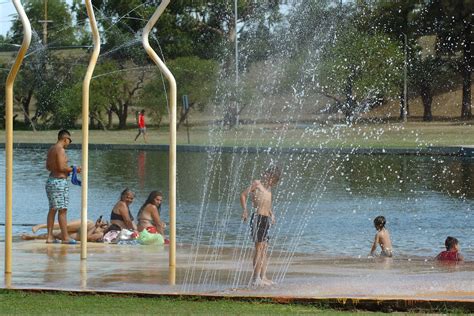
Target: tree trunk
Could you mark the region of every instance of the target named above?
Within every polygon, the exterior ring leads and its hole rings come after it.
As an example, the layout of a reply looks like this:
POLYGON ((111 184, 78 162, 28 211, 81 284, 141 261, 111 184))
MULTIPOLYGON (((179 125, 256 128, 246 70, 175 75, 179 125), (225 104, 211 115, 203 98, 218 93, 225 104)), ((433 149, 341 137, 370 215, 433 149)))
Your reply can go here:
POLYGON ((29 114, 29 110, 33 94, 33 90, 31 88, 28 92, 27 96, 19 99, 17 97, 17 101, 19 101, 23 112, 25 126, 31 125, 32 129, 32 130, 36 132, 36 127, 34 122, 30 116, 29 114))
POLYGON ((462 100, 462 104, 461 119, 468 119, 472 118, 471 99, 471 64, 472 60, 471 47, 471 25, 468 21, 464 21, 464 39, 463 56, 462 71, 463 83, 462 100))
POLYGON ((113 111, 110 109, 108 109, 107 112, 107 118, 108 120, 107 125, 107 129, 112 129, 113 125, 113 111))
POLYGON ((355 100, 354 96, 353 95, 353 81, 352 76, 351 74, 348 78, 345 91, 346 101, 344 105, 343 106, 343 112, 345 115, 346 119, 346 123, 350 124, 353 123, 354 118, 355 100))
POLYGON ((119 124, 118 128, 121 129, 126 129, 126 124, 128 113, 128 105, 129 104, 125 103, 121 112, 117 113, 118 115, 119 120, 119 124))
POLYGON ((177 125, 176 129, 179 130, 180 125, 184 123, 190 111, 191 107, 193 107, 194 103, 193 103, 191 104, 190 104, 187 110, 184 110, 184 107, 182 107, 181 115, 177 124, 177 125))
POLYGON ((400 95, 400 113, 399 118, 402 122, 403 121, 405 120, 407 115, 406 116, 405 107, 405 98, 403 88, 403 86, 400 95))
POLYGON ((433 120, 432 113, 432 94, 430 89, 428 86, 424 85, 421 90, 421 96, 424 109, 423 120, 424 121, 431 121, 433 120))
POLYGON ((89 129, 94 130, 96 128, 95 125, 95 119, 93 115, 91 113, 89 116, 89 129))

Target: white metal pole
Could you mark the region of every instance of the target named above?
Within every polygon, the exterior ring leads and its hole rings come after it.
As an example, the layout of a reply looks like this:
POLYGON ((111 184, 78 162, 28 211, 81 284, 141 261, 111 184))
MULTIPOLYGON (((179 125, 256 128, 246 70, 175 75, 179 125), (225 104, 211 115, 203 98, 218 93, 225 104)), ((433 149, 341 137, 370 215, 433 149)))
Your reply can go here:
POLYGON ((89 134, 89 92, 91 79, 100 51, 100 39, 98 31, 97 24, 92 6, 91 0, 86 0, 86 7, 93 36, 94 48, 89 63, 83 82, 82 95, 82 137, 83 135, 82 144, 82 192, 81 201, 82 205, 81 214, 81 259, 87 259, 87 234, 88 200, 88 156, 89 134))
POLYGON ((20 18, 23 28, 23 41, 14 63, 7 78, 5 86, 5 108, 6 124, 5 128, 6 132, 5 154, 6 166, 5 193, 5 261, 5 277, 7 281, 10 280, 7 284, 11 282, 10 274, 12 273, 12 200, 13 174, 13 88, 15 79, 31 41, 31 26, 23 7, 19 0, 13 0, 13 3, 20 18))
POLYGON ((237 31, 238 11, 238 0, 235 0, 234 2, 234 6, 235 26, 235 72, 235 76, 236 86, 238 86, 239 82, 239 71, 238 66, 239 68, 238 49, 238 40, 237 31))
POLYGON ((238 96, 239 82, 239 68, 238 47, 238 35, 237 31, 238 13, 238 0, 234 0, 234 10, 235 26, 234 24, 235 32, 235 95, 236 117, 236 124, 238 127, 240 118, 239 109, 239 100, 238 96))
MULTIPOLYGON (((145 50, 169 82, 170 90, 169 106, 170 110, 170 134, 169 157, 169 201, 170 223, 169 227, 170 231, 169 260, 169 267, 176 267, 176 110, 177 92, 176 81, 173 75, 156 53, 150 46, 148 37, 151 30, 170 2, 170 0, 163 0, 143 30, 143 35, 142 42, 145 50)), ((170 283, 174 284, 174 279, 170 283)))
POLYGON ((407 49, 408 45, 407 40, 407 35, 403 32, 404 38, 404 98, 403 117, 403 121, 406 122, 407 120, 408 113, 407 92, 407 61, 408 63, 407 56, 407 49))

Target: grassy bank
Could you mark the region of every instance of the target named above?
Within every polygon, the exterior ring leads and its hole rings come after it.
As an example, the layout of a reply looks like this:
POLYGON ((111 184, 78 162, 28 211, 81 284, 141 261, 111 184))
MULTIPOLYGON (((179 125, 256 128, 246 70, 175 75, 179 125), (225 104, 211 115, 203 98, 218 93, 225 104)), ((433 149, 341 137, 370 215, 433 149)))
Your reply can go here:
POLYGON ((223 315, 285 315, 326 313, 337 314, 349 314, 319 307, 305 305, 278 304, 261 302, 243 302, 227 300, 194 300, 183 298, 151 297, 144 297, 109 295, 82 295, 63 293, 38 293, 4 290, 0 290, 0 315, 50 315, 54 314, 61 315, 89 315, 93 314, 108 315, 223 315))
POLYGON ((299 303, 291 304, 285 299, 280 303, 266 299, 251 298, 247 299, 215 298, 210 298, 191 296, 142 296, 130 294, 99 294, 91 293, 53 292, 10 290, 0 289, 0 315, 66 315, 70 314, 75 315, 313 315, 317 314, 330 315, 381 315, 401 309, 406 314, 430 313, 455 314, 464 314, 470 312, 469 303, 456 304, 456 303, 431 302, 420 303, 421 305, 411 303, 407 306, 401 303, 399 307, 396 303, 373 302, 369 309, 381 312, 354 309, 360 304, 353 305, 342 302, 336 304, 336 308, 330 308, 329 303, 299 303))
MULTIPOLYGON (((322 126, 316 127, 311 125, 293 124, 286 126, 278 124, 243 125, 230 130, 221 130, 210 137, 207 126, 201 126, 190 128, 190 145, 206 145, 210 144, 230 146, 268 146, 291 147, 330 147, 393 148, 417 148, 431 146, 447 146, 474 145, 474 127, 473 123, 451 122, 433 122, 429 123, 417 122, 404 123, 361 124, 350 127, 343 125, 322 126)), ((143 144, 143 137, 134 143, 136 129, 123 130, 100 131, 94 130, 90 131, 90 143, 101 144, 143 144)), ((14 132, 14 142, 31 143, 51 143, 55 141, 57 131, 42 131, 36 132, 19 130, 14 132)), ((148 144, 167 144, 169 137, 168 128, 152 129, 148 130, 148 144)), ((186 128, 182 127, 178 132, 178 144, 188 144, 186 128)), ((73 141, 79 144, 82 140, 81 130, 73 130, 73 141)), ((3 129, 0 133, 0 142, 5 142, 5 133, 3 129)))

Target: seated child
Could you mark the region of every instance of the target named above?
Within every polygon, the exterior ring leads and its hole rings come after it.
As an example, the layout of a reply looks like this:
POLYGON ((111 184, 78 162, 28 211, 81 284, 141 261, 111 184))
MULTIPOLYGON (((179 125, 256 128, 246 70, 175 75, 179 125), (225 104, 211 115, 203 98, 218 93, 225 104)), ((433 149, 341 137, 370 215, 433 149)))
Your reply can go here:
POLYGON ((458 240, 454 237, 448 236, 445 241, 445 243, 446 251, 443 251, 436 256, 436 259, 440 261, 450 261, 454 262, 463 261, 464 257, 459 252, 460 248, 458 240))
POLYGON ((377 231, 374 242, 371 249, 370 256, 376 256, 375 251, 377 247, 377 244, 379 244, 381 248, 380 256, 385 257, 392 257, 392 246, 389 233, 385 228, 386 221, 384 216, 379 216, 374 219, 374 225, 377 231))

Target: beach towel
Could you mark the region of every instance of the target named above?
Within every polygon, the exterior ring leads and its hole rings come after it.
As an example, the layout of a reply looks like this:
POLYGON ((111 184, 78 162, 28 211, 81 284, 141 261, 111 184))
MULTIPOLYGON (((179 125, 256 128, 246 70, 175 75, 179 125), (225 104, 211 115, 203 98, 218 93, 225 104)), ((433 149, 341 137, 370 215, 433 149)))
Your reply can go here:
POLYGON ((81 186, 81 180, 78 179, 78 175, 77 168, 76 166, 71 167, 74 169, 72 171, 71 182, 74 186, 75 185, 81 186))

